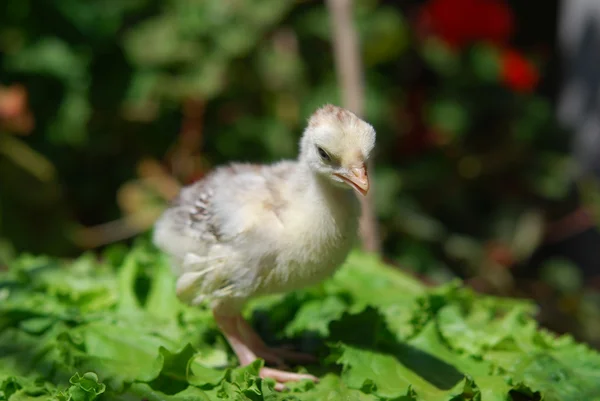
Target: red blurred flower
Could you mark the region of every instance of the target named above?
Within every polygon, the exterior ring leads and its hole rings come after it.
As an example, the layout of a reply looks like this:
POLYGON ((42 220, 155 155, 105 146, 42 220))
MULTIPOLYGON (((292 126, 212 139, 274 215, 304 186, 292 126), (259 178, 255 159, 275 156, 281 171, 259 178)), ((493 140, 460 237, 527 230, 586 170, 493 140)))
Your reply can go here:
POLYGON ((536 86, 539 80, 539 75, 535 66, 531 64, 528 60, 519 53, 513 50, 505 50, 502 56, 501 63, 501 77, 503 82, 512 89, 519 92, 531 92, 536 86))
POLYGON ((15 133, 24 134, 30 133, 34 126, 34 121, 33 116, 28 107, 28 96, 25 87, 19 84, 16 84, 9 87, 4 87, 0 86, 0 128, 5 128, 15 133))
POLYGON ((514 22, 512 12, 505 3, 500 0, 431 0, 422 7, 419 19, 419 25, 424 31, 438 35, 451 46, 460 48, 474 41, 485 41, 497 44, 505 44, 512 34, 514 22))

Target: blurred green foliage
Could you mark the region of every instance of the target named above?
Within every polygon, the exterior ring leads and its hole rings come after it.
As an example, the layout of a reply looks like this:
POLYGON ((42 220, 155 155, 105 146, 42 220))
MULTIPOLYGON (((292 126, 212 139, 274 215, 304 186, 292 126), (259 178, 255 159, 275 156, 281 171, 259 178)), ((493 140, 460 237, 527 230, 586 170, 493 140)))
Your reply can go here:
MULTIPOLYGON (((177 184, 198 179, 212 166, 232 160, 267 162, 296 156, 296 144, 308 115, 324 102, 340 103, 331 47, 329 15, 325 3, 313 1, 255 0, 204 1, 198 0, 98 0, 90 3, 71 0, 5 0, 0 6, 0 84, 6 93, 17 84, 26 88, 27 101, 18 112, 33 114, 32 128, 15 129, 8 115, 0 118, 0 174, 0 260, 23 250, 65 256, 146 230, 177 184), (89 227, 117 221, 92 232, 89 227)), ((533 93, 513 90, 505 81, 504 51, 481 42, 457 51, 434 37, 423 37, 415 27, 415 5, 373 0, 355 1, 355 22, 361 40, 366 86, 366 118, 379 132, 374 174, 376 207, 387 257, 403 266, 442 281, 452 274, 483 279, 491 290, 502 293, 512 286, 510 267, 526 261, 543 239, 545 219, 566 211, 571 167, 566 136, 557 126, 549 102, 533 93)), ((545 59, 538 57, 535 64, 543 78, 545 59)))
MULTIPOLYGON (((278 0, 211 2, 180 0, 164 2, 137 0, 82 3, 66 0, 52 2, 6 1, 0 14, 0 77, 4 85, 20 83, 26 86, 36 128, 23 140, 42 160, 47 159, 59 173, 51 179, 41 180, 13 161, 2 158, 2 234, 18 248, 61 255, 77 252, 73 238, 79 225, 94 225, 120 217, 115 194, 123 183, 136 177, 136 168, 142 159, 164 160, 166 151, 178 149, 203 161, 197 167, 182 169, 170 166, 177 178, 184 183, 213 165, 234 159, 264 161, 295 156, 297 139, 307 116, 324 101, 337 101, 336 75, 332 69, 327 12, 323 4, 304 4, 278 0), (182 137, 182 105, 187 101, 198 101, 201 115, 192 145, 182 137)), ((395 63, 408 44, 406 27, 400 11, 390 8, 376 8, 377 2, 362 2, 357 11, 362 36, 378 44, 364 49, 368 66, 395 63)), ((378 126, 387 120, 389 83, 374 69, 369 87, 368 117, 378 126)), ((182 154, 172 164, 185 164, 182 154)))

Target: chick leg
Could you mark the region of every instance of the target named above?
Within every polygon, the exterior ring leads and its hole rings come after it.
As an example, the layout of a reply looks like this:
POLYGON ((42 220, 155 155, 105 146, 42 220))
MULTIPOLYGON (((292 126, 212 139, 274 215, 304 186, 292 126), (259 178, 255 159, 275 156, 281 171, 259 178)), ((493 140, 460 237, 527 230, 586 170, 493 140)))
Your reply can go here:
MULTIPOLYGON (((240 315, 234 317, 221 315, 214 311, 215 319, 219 327, 237 356, 242 366, 248 365, 258 358, 257 354, 253 351, 247 339, 249 334, 244 335, 242 332, 244 329, 243 324, 239 325, 240 321, 244 321, 240 315)), ((305 379, 319 381, 315 376, 307 374, 303 374, 288 372, 281 370, 263 367, 260 372, 260 376, 264 378, 272 378, 277 382, 276 389, 281 391, 284 387, 282 383, 290 381, 297 381, 305 379)), ((258 336, 252 329, 252 335, 258 336)))

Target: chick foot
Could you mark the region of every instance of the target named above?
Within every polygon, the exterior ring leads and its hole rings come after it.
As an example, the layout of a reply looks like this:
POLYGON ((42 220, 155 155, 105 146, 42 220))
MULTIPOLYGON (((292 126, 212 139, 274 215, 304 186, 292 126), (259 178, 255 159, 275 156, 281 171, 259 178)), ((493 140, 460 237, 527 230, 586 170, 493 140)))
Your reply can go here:
POLYGON ((298 352, 286 347, 268 347, 261 338, 242 316, 238 316, 237 324, 239 332, 245 339, 249 347, 258 357, 262 358, 266 361, 276 364, 278 367, 283 368, 285 367, 284 361, 289 361, 297 363, 313 363, 317 361, 317 358, 313 355, 306 353, 298 352))
MULTIPOLYGON (((260 357, 270 362, 280 366, 285 366, 284 362, 284 358, 280 353, 297 357, 303 355, 289 350, 269 348, 245 320, 239 315, 233 317, 221 315, 215 312, 214 315, 216 321, 222 332, 240 361, 241 366, 245 366, 253 362, 260 357)), ((317 377, 307 374, 296 373, 265 367, 263 367, 259 373, 262 378, 273 378, 276 382, 275 390, 282 391, 285 387, 283 383, 293 381, 298 381, 307 379, 316 382, 320 381, 317 377)))
POLYGON ((279 347, 269 347, 265 345, 264 347, 258 347, 255 352, 256 352, 257 356, 276 364, 281 367, 286 365, 277 362, 289 361, 300 364, 305 363, 314 363, 319 360, 313 355, 279 347))

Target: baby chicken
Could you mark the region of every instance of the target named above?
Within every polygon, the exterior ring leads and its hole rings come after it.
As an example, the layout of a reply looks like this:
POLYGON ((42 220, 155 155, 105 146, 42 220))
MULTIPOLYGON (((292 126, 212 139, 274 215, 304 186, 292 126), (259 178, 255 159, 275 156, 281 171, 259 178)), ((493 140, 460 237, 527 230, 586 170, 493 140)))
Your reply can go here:
MULTIPOLYGON (((314 284, 330 276, 344 261, 355 241, 360 211, 359 203, 352 190, 364 196, 370 188, 366 162, 375 144, 374 128, 349 111, 332 105, 325 105, 312 115, 302 136, 298 160, 280 162, 270 165, 234 164, 218 168, 201 180, 182 189, 178 197, 155 224, 154 243, 171 257, 174 271, 177 276, 177 295, 185 302, 195 305, 206 300, 210 303, 216 322, 243 366, 260 358, 281 365, 284 359, 302 359, 302 355, 286 350, 269 348, 239 313, 248 299, 261 295, 291 291, 314 284)), ((316 380, 313 376, 264 367, 260 376, 273 378, 281 389, 284 382, 308 378, 316 380)))

